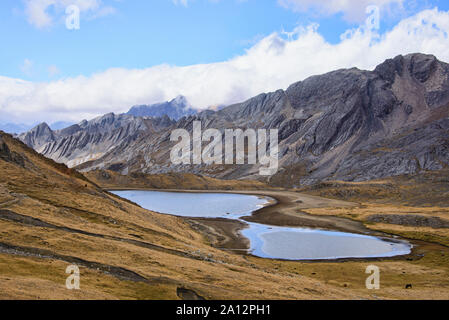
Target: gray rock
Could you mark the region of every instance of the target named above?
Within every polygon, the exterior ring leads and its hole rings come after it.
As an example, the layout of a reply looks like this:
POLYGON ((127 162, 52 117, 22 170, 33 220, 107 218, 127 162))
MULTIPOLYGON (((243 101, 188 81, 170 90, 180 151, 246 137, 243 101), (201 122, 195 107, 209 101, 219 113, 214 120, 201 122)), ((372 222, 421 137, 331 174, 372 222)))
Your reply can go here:
POLYGON ((279 129, 280 168, 277 179, 270 179, 282 185, 282 175, 289 171, 288 181, 296 186, 331 180, 362 181, 404 174, 418 173, 422 170, 437 170, 449 165, 449 65, 430 55, 412 54, 387 60, 372 71, 365 71, 354 68, 334 71, 323 75, 315 76, 293 84, 287 89, 259 95, 246 101, 215 111, 210 110, 182 117, 175 123, 166 118, 154 119, 149 123, 141 118, 118 118, 112 114, 53 133, 44 127, 29 133, 23 140, 37 146, 37 150, 59 161, 67 163, 74 159, 84 159, 98 152, 89 162, 85 162, 78 169, 87 170, 108 168, 124 173, 140 172, 145 173, 189 172, 221 178, 257 178, 258 165, 220 166, 192 165, 173 165, 170 161, 170 150, 174 144, 169 139, 171 131, 175 128, 192 129, 193 121, 200 120, 204 129, 215 128, 223 131, 227 128, 274 128, 279 129), (42 141, 35 136, 42 136, 42 141), (302 168, 296 171, 291 168, 302 168))
POLYGON ((184 96, 178 96, 178 97, 168 102, 159 103, 151 105, 141 105, 132 107, 126 114, 131 115, 138 117, 160 117, 167 116, 171 119, 178 120, 182 117, 192 115, 197 113, 197 111, 191 107, 187 100, 184 96))
POLYGON ((47 124, 43 123, 26 133, 19 135, 19 139, 42 154, 56 161, 64 163, 71 167, 100 158, 107 152, 119 145, 124 144, 130 144, 144 133, 151 132, 155 132, 174 123, 166 117, 164 118, 148 119, 140 118, 129 115, 117 115, 110 113, 94 119, 90 121, 84 121, 61 130, 52 131, 47 124))

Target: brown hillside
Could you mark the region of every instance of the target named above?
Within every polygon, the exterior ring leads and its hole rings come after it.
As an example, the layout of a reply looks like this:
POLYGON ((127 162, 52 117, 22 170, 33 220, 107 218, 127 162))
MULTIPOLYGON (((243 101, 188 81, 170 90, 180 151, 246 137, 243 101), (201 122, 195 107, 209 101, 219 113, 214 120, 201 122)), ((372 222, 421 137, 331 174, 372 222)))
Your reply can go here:
POLYGON ((159 189, 179 189, 202 190, 258 190, 268 188, 267 184, 257 181, 243 180, 221 180, 205 176, 201 176, 188 173, 151 174, 136 173, 132 173, 128 175, 123 175, 114 171, 104 170, 96 170, 82 173, 89 179, 104 188, 111 189, 117 188, 121 189, 126 188, 159 189))
MULTIPOLYGON (((207 224, 159 214, 146 210, 104 191, 84 176, 36 153, 11 136, 0 131, 0 299, 173 299, 193 297, 211 299, 314 299, 433 298, 448 298, 447 261, 449 254, 447 247, 430 244, 423 245, 411 261, 401 258, 375 261, 382 271, 382 290, 375 295, 365 287, 365 268, 373 261, 360 261, 308 263, 268 260, 217 249, 209 244, 209 239, 190 227, 208 228, 207 224), (65 286, 67 265, 78 264, 81 272, 81 290, 67 290, 65 286), (404 290, 406 283, 413 283, 413 290, 404 290)), ((408 236, 411 232, 398 230, 408 236)), ((447 234, 439 234, 446 239, 447 234)))
POLYGON ((354 293, 344 292, 339 288, 328 288, 321 286, 319 281, 303 277, 294 277, 290 271, 273 272, 272 261, 256 266, 252 258, 248 259, 213 248, 205 243, 203 236, 193 231, 188 224, 179 218, 153 213, 105 192, 77 172, 43 157, 10 136, 0 131, 0 299, 67 299, 176 299, 180 288, 189 289, 208 299, 236 299, 337 297, 342 296, 355 297, 354 293), (66 267, 74 263, 81 268, 81 290, 73 291, 65 289, 66 267), (307 289, 317 287, 311 292, 307 289))

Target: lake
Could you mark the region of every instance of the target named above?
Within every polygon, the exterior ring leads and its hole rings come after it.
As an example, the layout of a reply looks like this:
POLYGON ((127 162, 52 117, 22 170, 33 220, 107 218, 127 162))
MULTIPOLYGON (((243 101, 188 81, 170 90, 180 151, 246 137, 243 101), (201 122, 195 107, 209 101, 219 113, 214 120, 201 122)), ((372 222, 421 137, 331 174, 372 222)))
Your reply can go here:
MULTIPOLYGON (((411 245, 404 241, 399 241, 392 239, 383 239, 371 236, 341 232, 314 229, 272 226, 243 221, 249 226, 240 233, 250 240, 250 254, 264 258, 294 260, 323 260, 347 258, 365 258, 388 257, 409 254, 411 250, 411 245)), ((267 197, 226 193, 197 193, 150 191, 111 191, 115 194, 132 201, 149 210, 161 213, 187 217, 224 218, 239 220, 242 216, 246 216, 268 204, 271 199, 267 197)))

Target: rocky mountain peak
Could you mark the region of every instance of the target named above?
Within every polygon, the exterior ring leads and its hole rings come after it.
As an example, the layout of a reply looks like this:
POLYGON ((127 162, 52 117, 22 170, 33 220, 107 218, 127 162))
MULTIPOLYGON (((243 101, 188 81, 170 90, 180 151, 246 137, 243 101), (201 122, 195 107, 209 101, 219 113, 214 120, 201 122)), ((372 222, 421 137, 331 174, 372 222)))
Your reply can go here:
POLYGON ((310 184, 320 181, 334 180, 361 181, 403 174, 416 173, 422 170, 437 170, 449 165, 449 127, 447 119, 449 115, 449 65, 437 60, 433 55, 411 54, 386 60, 372 71, 362 70, 356 68, 342 69, 311 77, 293 84, 284 90, 260 94, 246 101, 229 106, 218 111, 208 110, 186 116, 187 100, 181 96, 170 101, 154 105, 133 107, 128 114, 117 115, 108 114, 80 125, 71 129, 74 133, 64 137, 61 132, 55 132, 57 142, 47 144, 39 150, 46 155, 72 166, 83 164, 82 170, 110 168, 126 173, 139 172, 149 173, 186 172, 209 175, 220 178, 237 179, 251 177, 260 169, 256 166, 231 166, 221 169, 201 165, 187 168, 170 163, 170 132, 174 127, 191 130, 193 120, 201 120, 204 128, 279 129, 279 176, 273 179, 281 182, 283 172, 291 172, 288 179, 293 185, 310 184))
POLYGON ((49 142, 54 141, 54 133, 46 122, 43 122, 30 130, 30 131, 20 134, 19 137, 23 142, 29 146, 34 148, 38 148, 44 144, 49 142))
POLYGON ((183 108, 187 107, 188 108, 192 107, 191 106, 188 101, 186 97, 182 95, 178 95, 177 97, 170 101, 170 103, 172 103, 182 107, 183 108))
POLYGON ((441 64, 434 55, 418 54, 411 54, 404 57, 405 63, 408 68, 409 72, 414 76, 414 78, 423 83, 429 80, 436 70, 438 64, 441 64))
POLYGON ((131 115, 138 117, 161 117, 165 116, 165 115, 174 120, 178 120, 182 117, 192 115, 198 113, 191 105, 185 97, 180 95, 170 101, 148 105, 143 105, 133 106, 126 114, 131 115))
POLYGON ((376 73, 383 79, 391 83, 393 83, 397 74, 400 78, 404 75, 404 71, 408 72, 412 77, 422 83, 426 82, 434 73, 439 65, 444 65, 444 63, 439 61, 434 55, 431 55, 419 53, 413 53, 415 54, 400 55, 392 59, 388 59, 384 62, 376 67, 374 71, 376 73))
POLYGON ((33 131, 43 133, 52 131, 50 127, 46 122, 43 122, 36 126, 32 129, 30 130, 33 131))

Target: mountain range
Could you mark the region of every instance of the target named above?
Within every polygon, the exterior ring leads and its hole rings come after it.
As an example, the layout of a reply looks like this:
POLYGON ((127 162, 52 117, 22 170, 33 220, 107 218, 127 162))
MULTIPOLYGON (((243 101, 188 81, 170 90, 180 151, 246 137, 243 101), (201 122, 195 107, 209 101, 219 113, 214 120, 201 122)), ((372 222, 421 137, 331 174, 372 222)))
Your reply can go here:
MULTIPOLYGON (((25 124, 21 123, 16 123, 8 122, 10 123, 6 123, 0 124, 0 130, 1 130, 7 133, 14 134, 20 134, 26 132, 30 130, 36 126, 36 124, 32 125, 25 124)), ((73 123, 68 122, 64 121, 59 121, 53 123, 49 125, 52 130, 57 130, 65 128, 73 124, 73 123)))
POLYGON ((314 76, 293 84, 285 90, 261 94, 244 102, 225 107, 217 111, 209 110, 191 114, 177 111, 185 109, 186 101, 181 97, 160 105, 134 107, 125 115, 110 114, 60 130, 52 131, 47 124, 42 124, 19 136, 22 141, 44 155, 82 171, 101 170, 112 170, 123 174, 134 173, 149 173, 187 172, 225 179, 264 179, 258 173, 259 165, 220 166, 216 165, 173 165, 170 161, 170 151, 174 144, 170 139, 171 130, 182 128, 191 132, 193 121, 202 121, 203 129, 214 128, 222 131, 227 128, 279 129, 279 150, 280 170, 267 180, 274 185, 289 186, 309 185, 321 181, 337 180, 350 181, 362 181, 445 168, 449 165, 449 65, 439 60, 434 56, 417 53, 389 59, 370 71, 355 68, 338 70, 322 75, 314 76))
POLYGON ((141 135, 157 132, 171 125, 175 122, 166 116, 159 118, 148 118, 136 117, 124 114, 117 115, 110 113, 89 121, 85 120, 78 124, 73 125, 61 130, 52 130, 46 123, 42 123, 29 131, 18 136, 20 140, 37 151, 53 159, 67 164, 70 168, 94 159, 100 158, 109 151, 120 145, 129 145, 141 135))
POLYGON ((190 104, 184 96, 180 95, 171 101, 149 105, 145 105, 133 106, 126 114, 131 115, 138 117, 161 117, 165 116, 165 115, 174 120, 178 120, 183 117, 196 114, 197 112, 190 104))

